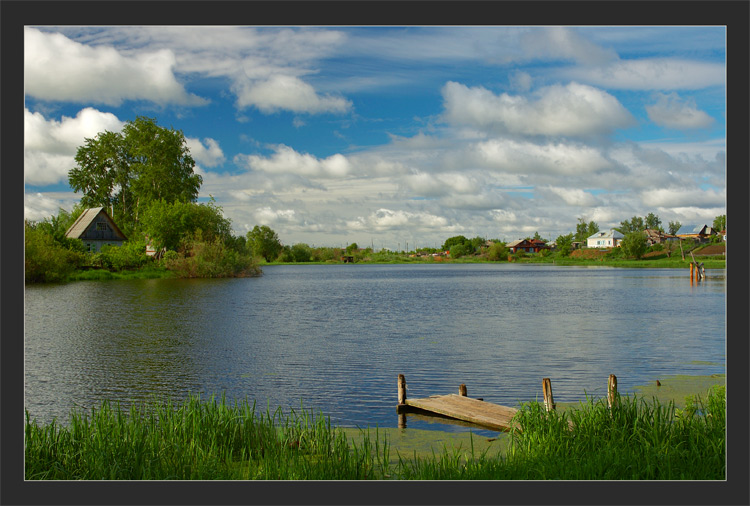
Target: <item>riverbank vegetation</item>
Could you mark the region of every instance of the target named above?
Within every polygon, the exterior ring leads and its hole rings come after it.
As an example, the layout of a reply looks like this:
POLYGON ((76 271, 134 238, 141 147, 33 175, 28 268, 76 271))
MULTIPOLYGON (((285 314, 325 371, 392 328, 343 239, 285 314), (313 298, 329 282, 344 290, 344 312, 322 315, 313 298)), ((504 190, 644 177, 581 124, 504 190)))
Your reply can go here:
POLYGON ((255 403, 242 402, 228 403, 223 397, 204 401, 195 396, 180 404, 151 402, 133 406, 127 411, 106 402, 90 413, 73 412, 69 423, 40 425, 26 414, 25 439, 25 474, 27 480, 168 480, 173 479, 350 480, 383 479, 419 480, 458 479, 667 480, 725 480, 726 428, 726 390, 723 385, 709 390, 705 400, 699 396, 689 398, 684 409, 676 409, 673 402, 665 404, 629 396, 620 396, 611 410, 604 399, 592 399, 561 412, 548 412, 537 402, 521 405, 506 453, 474 452, 472 444, 468 448, 446 449, 427 458, 399 454, 397 464, 392 464, 390 444, 375 430, 366 430, 356 444, 326 418, 308 412, 256 411, 255 403))

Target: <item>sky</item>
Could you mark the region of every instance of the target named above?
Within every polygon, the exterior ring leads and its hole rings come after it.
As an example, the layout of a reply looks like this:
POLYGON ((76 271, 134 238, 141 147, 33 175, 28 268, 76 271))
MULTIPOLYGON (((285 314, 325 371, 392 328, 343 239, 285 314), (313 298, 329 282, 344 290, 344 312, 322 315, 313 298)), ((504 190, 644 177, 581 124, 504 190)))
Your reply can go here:
POLYGON ((82 198, 66 183, 78 147, 102 131, 119 131, 126 122, 140 116, 154 117, 160 126, 182 130, 202 181, 199 203, 214 198, 238 236, 261 224, 273 228, 284 245, 345 246, 350 244, 395 250, 440 246, 447 238, 458 235, 510 241, 538 234, 549 240, 574 231, 580 217, 606 230, 634 216, 658 215, 665 229, 669 221, 701 225, 726 212, 726 31, 724 26, 605 26, 333 27, 176 26, 27 26, 24 30, 24 210, 26 219, 37 220, 71 209, 82 198))

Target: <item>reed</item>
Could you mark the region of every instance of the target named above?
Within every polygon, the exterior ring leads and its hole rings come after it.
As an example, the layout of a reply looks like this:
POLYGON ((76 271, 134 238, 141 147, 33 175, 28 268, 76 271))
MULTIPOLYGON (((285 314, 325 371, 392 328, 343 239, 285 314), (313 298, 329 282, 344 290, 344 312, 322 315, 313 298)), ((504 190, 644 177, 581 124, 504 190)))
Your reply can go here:
POLYGON ((397 464, 390 463, 390 443, 377 431, 364 431, 360 443, 349 441, 343 431, 332 426, 329 418, 302 409, 284 414, 281 409, 258 411, 254 402, 227 403, 224 396, 202 400, 194 395, 181 404, 153 401, 131 406, 128 411, 106 402, 89 413, 74 410, 66 427, 54 422, 41 426, 26 413, 25 454, 26 480, 168 480, 172 479, 347 480, 379 479, 460 480, 484 479, 635 480, 724 480, 726 475, 725 387, 714 387, 705 398, 689 398, 685 408, 623 395, 611 410, 604 399, 587 399, 577 407, 561 412, 547 412, 539 402, 523 404, 517 415, 518 426, 510 434, 510 445, 505 455, 474 451, 474 447, 443 449, 426 458, 398 455, 397 464))

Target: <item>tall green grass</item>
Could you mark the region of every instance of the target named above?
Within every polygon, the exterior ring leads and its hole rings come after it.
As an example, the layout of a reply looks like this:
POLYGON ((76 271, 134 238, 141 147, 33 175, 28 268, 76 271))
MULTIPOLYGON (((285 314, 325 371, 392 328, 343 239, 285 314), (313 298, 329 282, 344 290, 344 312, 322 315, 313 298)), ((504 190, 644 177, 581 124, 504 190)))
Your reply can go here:
POLYGON ((123 410, 106 402, 90 413, 74 412, 68 425, 39 425, 26 414, 25 455, 26 479, 109 480, 230 479, 352 480, 373 479, 466 480, 470 479, 557 480, 721 480, 726 477, 725 387, 716 387, 709 391, 707 399, 690 398, 684 410, 677 410, 672 402, 665 404, 627 396, 619 397, 616 407, 609 409, 604 399, 590 400, 564 412, 546 412, 540 403, 523 404, 517 415, 518 426, 510 434, 510 444, 505 456, 474 451, 474 447, 446 449, 425 459, 399 455, 396 465, 390 462, 390 444, 377 432, 366 431, 360 443, 349 442, 343 431, 331 426, 330 420, 302 409, 284 414, 281 410, 260 412, 247 402, 228 404, 223 396, 202 401, 195 396, 180 404, 150 402, 123 410))

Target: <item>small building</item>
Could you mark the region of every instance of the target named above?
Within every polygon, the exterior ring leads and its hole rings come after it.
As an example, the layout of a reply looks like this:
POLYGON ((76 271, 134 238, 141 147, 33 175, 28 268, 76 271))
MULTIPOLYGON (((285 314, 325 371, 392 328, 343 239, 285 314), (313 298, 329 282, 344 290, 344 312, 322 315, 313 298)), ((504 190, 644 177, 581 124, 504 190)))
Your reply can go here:
POLYGON ((510 242, 506 246, 512 253, 516 253, 518 251, 522 251, 530 253, 533 252, 538 252, 544 249, 549 249, 549 248, 544 241, 537 240, 531 239, 523 239, 510 242))
POLYGON ((624 236, 623 234, 614 229, 610 229, 609 231, 600 231, 587 238, 587 247, 592 248, 609 248, 618 247, 620 242, 624 236))
POLYGON ((103 245, 108 245, 121 246, 127 239, 123 233, 107 213, 104 207, 86 209, 71 226, 66 233, 65 236, 72 239, 80 239, 83 243, 87 251, 94 252, 100 252, 103 245))
POLYGON ((705 242, 709 238, 716 233, 712 228, 707 225, 684 225, 674 234, 680 239, 696 239, 701 242, 705 242))
POLYGON ((668 234, 660 230, 656 229, 645 229, 644 234, 646 235, 647 245, 652 246, 655 244, 661 244, 667 241, 679 240, 676 236, 668 234))

